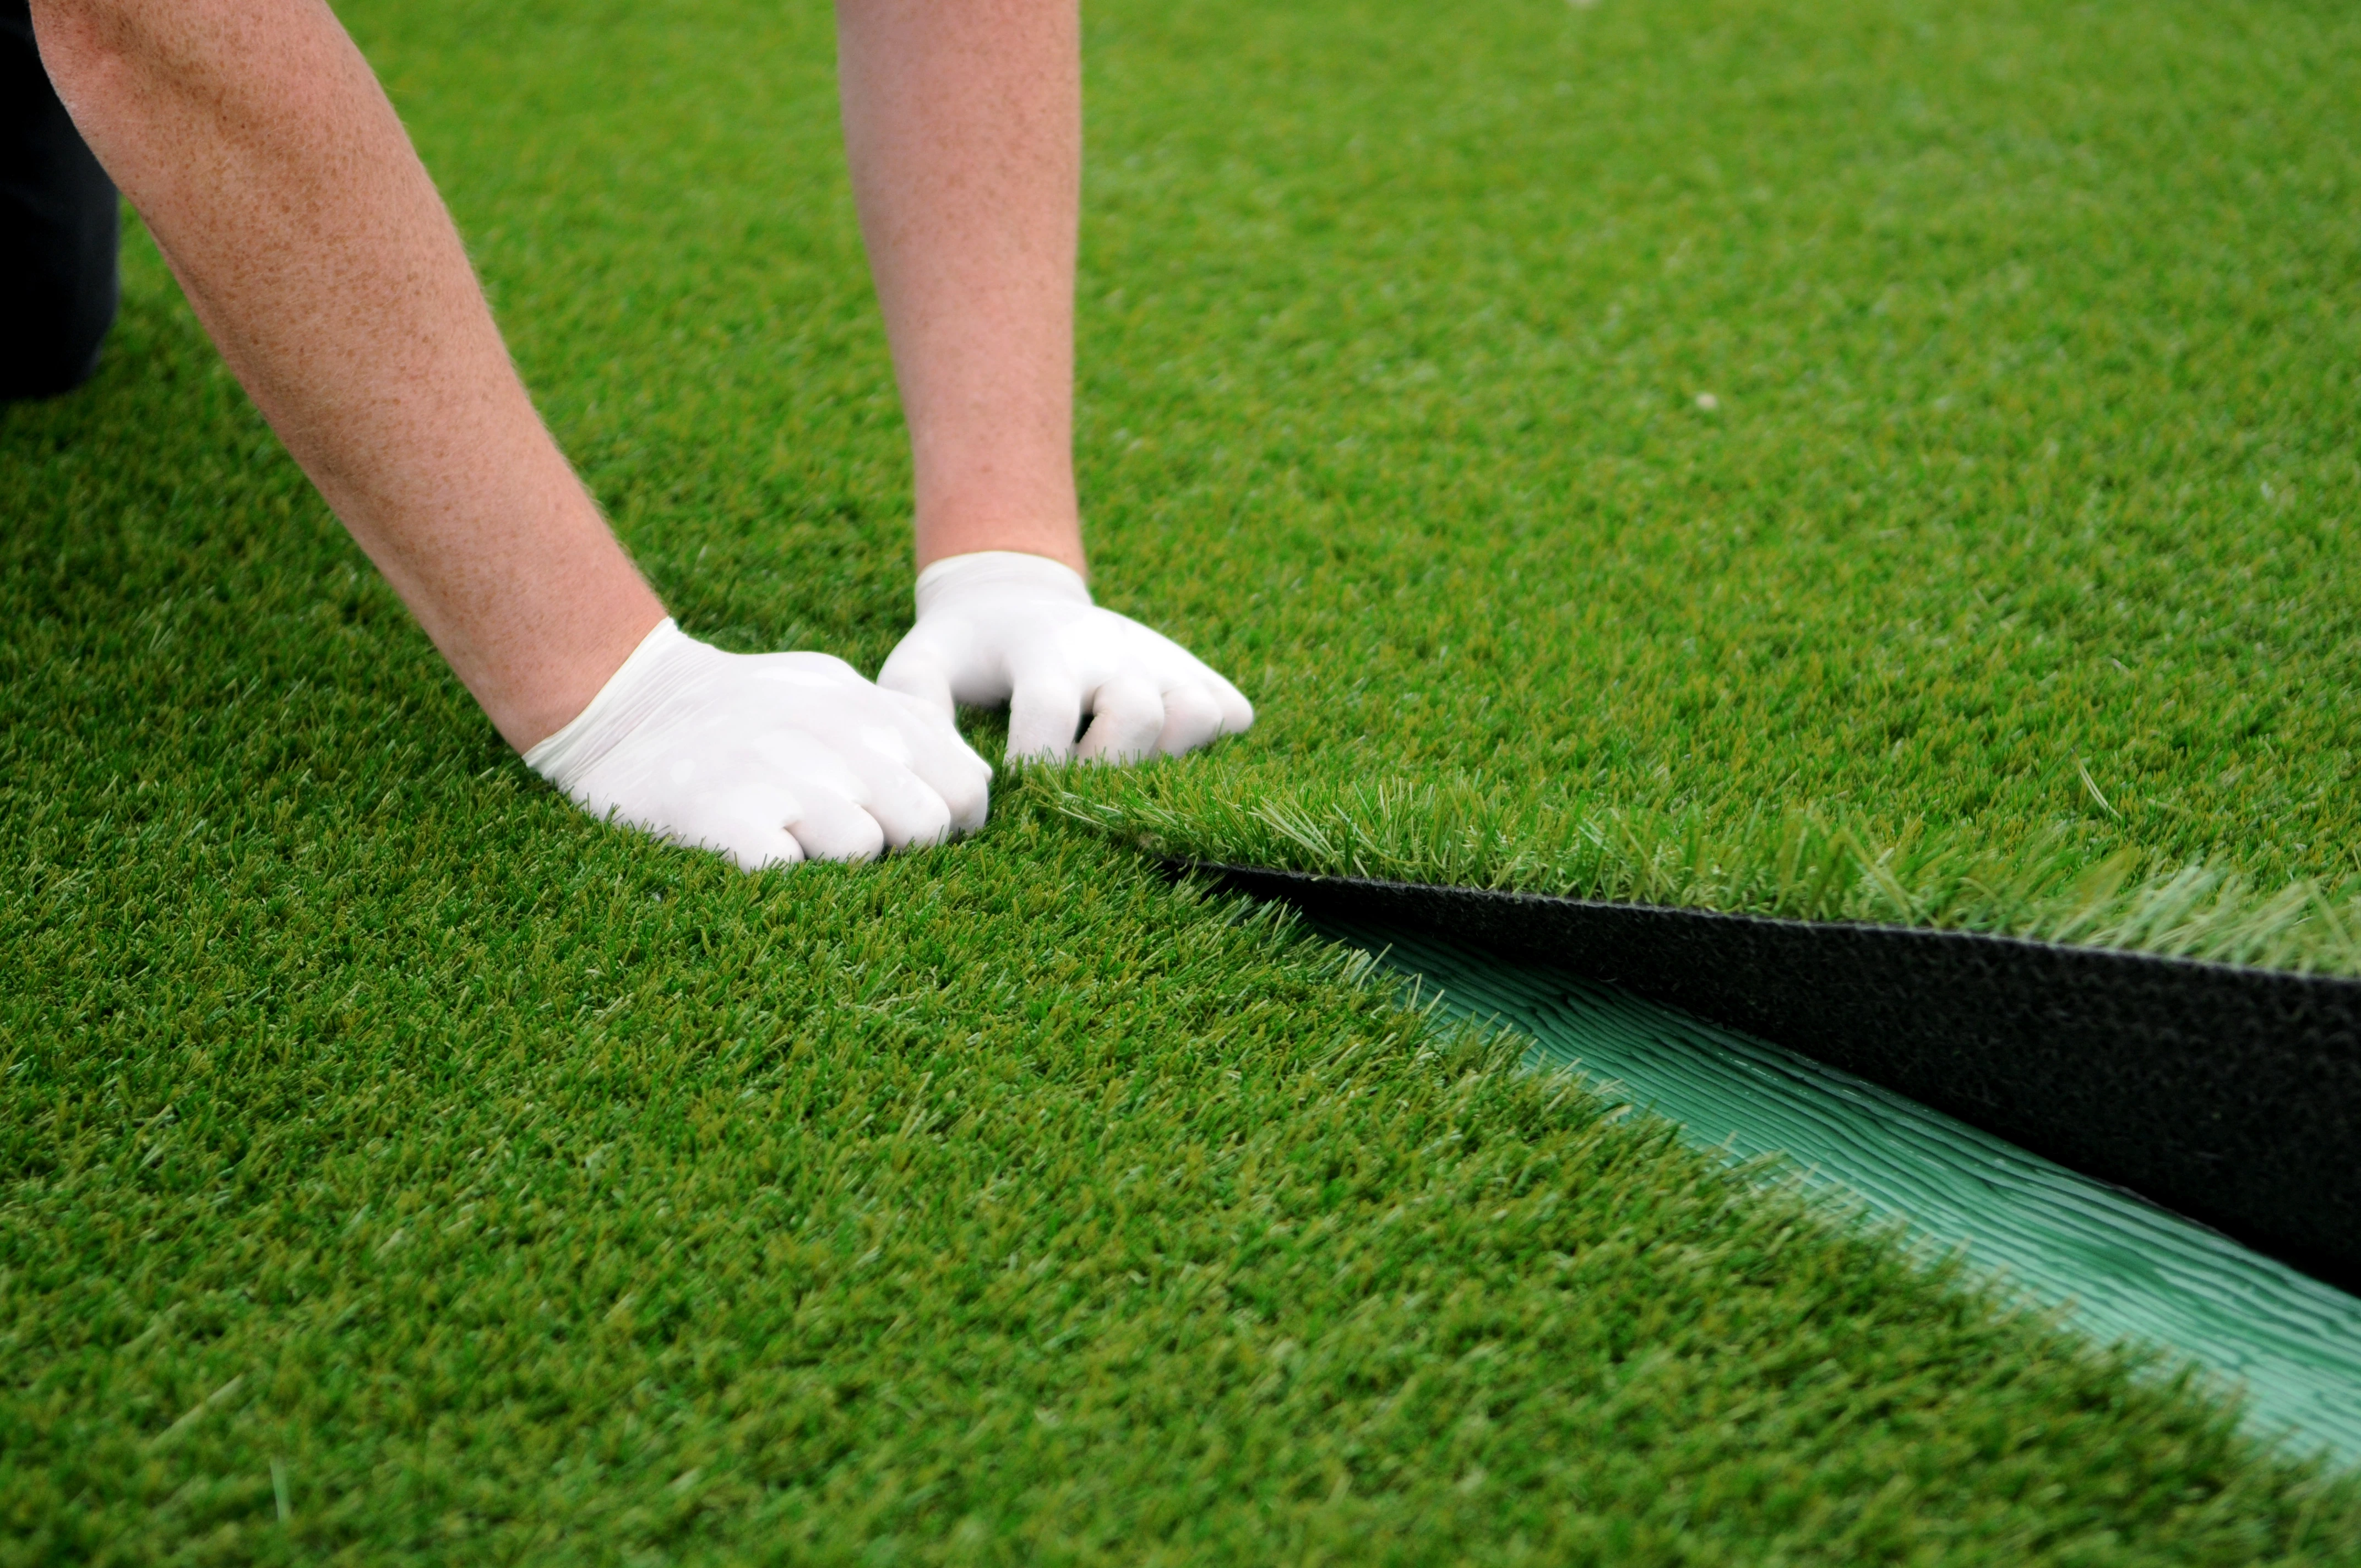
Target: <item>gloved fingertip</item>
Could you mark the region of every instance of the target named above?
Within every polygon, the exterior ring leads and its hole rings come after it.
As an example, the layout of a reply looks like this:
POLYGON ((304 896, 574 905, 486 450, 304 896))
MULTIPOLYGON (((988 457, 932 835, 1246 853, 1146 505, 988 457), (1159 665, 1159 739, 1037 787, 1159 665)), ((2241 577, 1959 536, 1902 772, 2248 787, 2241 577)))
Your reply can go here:
POLYGON ((1038 677, 1019 680, 1011 699, 1007 756, 1011 762, 1063 762, 1071 758, 1082 710, 1082 694, 1071 679, 1038 677))
POLYGON ((994 775, 994 766, 961 736, 954 732, 950 739, 954 744, 950 752, 950 766, 963 774, 973 777, 981 785, 988 784, 994 775))
POLYGON ((1143 761, 1155 753, 1157 742, 1167 725, 1167 699, 1155 686, 1136 676, 1123 676, 1105 682, 1094 695, 1094 716, 1089 729, 1074 749, 1079 760, 1119 765, 1143 761))
POLYGON ((981 775, 964 769, 955 777, 932 776, 928 780, 943 800, 950 831, 955 834, 973 831, 984 823, 988 810, 990 773, 988 769, 981 775))
POLYGON ((1178 756, 1208 744, 1222 732, 1223 710, 1214 694, 1204 685, 1188 685, 1164 693, 1165 723, 1154 740, 1154 750, 1160 755, 1178 756))
POLYGON ((806 859, 843 862, 865 862, 877 859, 885 850, 886 840, 883 827, 864 809, 847 804, 842 809, 816 811, 787 826, 806 859))
POLYGON ((913 781, 914 785, 891 811, 881 809, 882 802, 873 802, 869 808, 884 828, 886 849, 892 852, 932 847, 947 841, 952 829, 950 807, 939 793, 922 782, 913 781))
POLYGON ((930 732, 919 747, 912 766, 921 782, 946 802, 955 830, 973 826, 963 819, 972 809, 981 821, 982 802, 994 775, 992 766, 953 729, 946 727, 939 733, 930 732))
POLYGON ((956 712, 949 674, 938 661, 925 654, 905 654, 898 649, 881 669, 875 683, 880 688, 916 699, 932 712, 949 720, 956 712))
POLYGON ((796 839, 782 828, 759 835, 750 835, 737 842, 719 848, 719 852, 740 871, 751 874, 768 869, 791 867, 799 863, 806 858, 796 839))

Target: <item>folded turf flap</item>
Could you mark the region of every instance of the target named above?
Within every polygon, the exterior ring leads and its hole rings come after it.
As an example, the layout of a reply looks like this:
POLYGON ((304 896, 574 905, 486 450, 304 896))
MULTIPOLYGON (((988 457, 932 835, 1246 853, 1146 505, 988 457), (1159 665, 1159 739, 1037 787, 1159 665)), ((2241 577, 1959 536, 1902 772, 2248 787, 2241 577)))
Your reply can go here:
POLYGON ((1311 913, 1400 924, 1558 967, 1759 1037, 1855 1075, 2195 1219, 2350 1290, 2361 1282, 2361 981, 1961 932, 1783 919, 1474 889, 1318 876, 1222 864, 1191 864, 1188 868, 1252 897, 1284 900, 1311 913))

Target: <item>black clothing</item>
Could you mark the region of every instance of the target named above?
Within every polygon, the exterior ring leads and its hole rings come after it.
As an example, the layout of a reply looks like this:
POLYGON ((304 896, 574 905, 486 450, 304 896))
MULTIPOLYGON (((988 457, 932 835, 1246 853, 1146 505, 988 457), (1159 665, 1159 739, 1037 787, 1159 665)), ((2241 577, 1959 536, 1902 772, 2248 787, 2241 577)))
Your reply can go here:
POLYGON ((0 0, 0 400, 45 397, 69 390, 91 376, 117 304, 118 197, 115 188, 74 127, 48 79, 36 48, 27 0, 0 0))

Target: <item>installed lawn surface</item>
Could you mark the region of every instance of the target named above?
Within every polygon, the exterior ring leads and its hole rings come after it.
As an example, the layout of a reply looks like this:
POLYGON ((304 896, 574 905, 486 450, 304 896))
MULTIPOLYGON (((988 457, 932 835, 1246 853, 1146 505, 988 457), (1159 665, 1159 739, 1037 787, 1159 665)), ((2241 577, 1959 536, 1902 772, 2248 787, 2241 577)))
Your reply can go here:
POLYGON ((2361 10, 2333 5, 1736 0, 1531 2, 1437 16, 1412 5, 1193 7, 1101 20, 1085 338, 1090 494, 1117 600, 1212 625, 1263 715, 1254 739, 1205 767, 1078 781, 1076 810, 1170 851, 1257 863, 1805 916, 1927 922, 2361 974, 2361 10))
MULTIPOLYGON (((1392 396, 1353 343, 1305 337, 1287 312, 1375 311, 1413 238, 1483 271, 1499 217, 1477 197, 1520 173, 1400 174, 1384 147, 1487 147, 1560 100, 1524 82, 1552 48, 1587 82, 1621 81, 1579 42, 1598 14, 1534 6, 1422 32, 1407 11, 1289 18, 1237 8, 1093 15, 1099 103, 1087 435, 1103 584, 1244 675, 1268 726, 1221 756, 1148 776, 1008 780, 983 836, 904 861, 751 877, 581 818, 503 751, 230 384, 144 238, 129 245, 125 321, 97 386, 0 419, 0 1562, 503 1561, 2332 1562, 2361 1552, 2355 1485, 2271 1460, 2187 1387, 1991 1303, 1575 1091, 1401 1008, 1335 950, 1176 887, 1074 813, 1242 767, 1318 782, 1321 725, 1346 756, 1443 777, 1453 732, 1375 752, 1389 639, 1418 613, 1476 616, 1485 579, 1459 566, 1411 470, 1447 460, 1477 487, 1509 470, 1488 425, 1411 427, 1418 361, 1392 396), (1411 476, 1345 507, 1272 450, 1349 451, 1356 432, 1411 476), (1296 196, 1321 164, 1332 245, 1308 246, 1296 196)), ((630 542, 691 630, 739 647, 823 646, 874 667, 907 616, 902 439, 835 150, 825 13, 741 4, 394 6, 349 9, 457 208, 528 374, 630 542)), ((1505 618, 1540 587, 1544 514, 1503 515, 1505 618)), ((1778 27, 1699 12, 1648 37, 1710 89, 1718 29, 1778 27)), ((1569 714, 1602 699, 1563 649, 1531 668, 1569 714)), ((1622 524, 1562 510, 1567 561, 1622 524)), ((1496 354, 1542 343, 1503 302, 1496 354)), ((1841 24, 1905 49, 1912 22, 1841 24)), ((1601 469, 1646 492, 1640 454, 1601 469)))

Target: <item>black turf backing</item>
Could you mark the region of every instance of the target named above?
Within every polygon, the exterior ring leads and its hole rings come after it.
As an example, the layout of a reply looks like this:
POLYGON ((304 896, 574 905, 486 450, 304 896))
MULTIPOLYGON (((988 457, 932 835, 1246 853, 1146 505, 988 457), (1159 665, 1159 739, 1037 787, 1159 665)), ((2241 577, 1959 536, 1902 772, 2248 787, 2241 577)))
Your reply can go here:
POLYGON ((2347 1289, 2361 1289, 2361 982, 1960 932, 1764 918, 1691 910, 1207 865, 1192 868, 1239 892, 1358 921, 1394 921, 1554 966, 1754 1036, 1870 1080, 2200 1221, 2347 1289))

